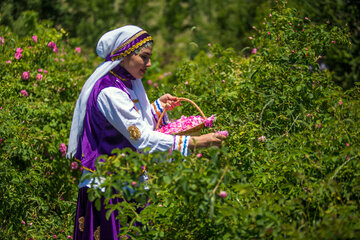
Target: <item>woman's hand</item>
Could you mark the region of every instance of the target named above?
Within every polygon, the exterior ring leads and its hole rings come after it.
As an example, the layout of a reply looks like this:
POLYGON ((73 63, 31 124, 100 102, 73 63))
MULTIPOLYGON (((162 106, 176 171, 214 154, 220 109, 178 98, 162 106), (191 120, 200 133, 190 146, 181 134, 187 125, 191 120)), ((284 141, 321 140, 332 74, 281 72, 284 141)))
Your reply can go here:
POLYGON ((213 146, 221 146, 222 143, 227 137, 220 134, 214 133, 208 133, 210 134, 206 134, 199 136, 191 136, 189 144, 190 149, 194 149, 196 147, 201 148, 213 146))
POLYGON ((169 94, 165 94, 159 98, 162 108, 166 109, 166 111, 170 111, 171 110, 177 106, 180 106, 180 102, 177 97, 175 97, 169 94))

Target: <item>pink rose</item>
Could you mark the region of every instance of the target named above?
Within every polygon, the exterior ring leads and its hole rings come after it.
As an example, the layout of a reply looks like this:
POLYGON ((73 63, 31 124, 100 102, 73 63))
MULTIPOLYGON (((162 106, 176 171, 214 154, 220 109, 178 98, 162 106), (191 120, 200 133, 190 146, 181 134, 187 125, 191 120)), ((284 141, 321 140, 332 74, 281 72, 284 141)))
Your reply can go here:
POLYGON ((205 122, 205 127, 212 127, 212 123, 213 123, 215 117, 214 116, 213 114, 212 116, 206 119, 205 122))
POLYGON ((134 181, 132 182, 132 186, 136 186, 137 183, 134 181))
POLYGON ((75 50, 76 52, 81 53, 81 48, 80 47, 76 47, 75 50))
POLYGON ((221 191, 219 194, 220 197, 222 198, 226 198, 227 196, 227 192, 225 191, 221 191))
POLYGON ((202 156, 201 152, 200 154, 199 152, 196 156, 198 157, 196 158, 201 158, 202 156))
POLYGON ((34 42, 37 42, 37 36, 35 35, 33 35, 32 38, 34 42))
POLYGON ((39 69, 37 70, 39 73, 43 72, 43 69, 39 69))
POLYGON ((253 48, 251 52, 253 54, 255 54, 257 52, 257 48, 253 48))
POLYGON ((258 141, 261 142, 265 142, 266 141, 266 137, 264 136, 262 136, 258 138, 258 141))
MULTIPOLYGON (((71 163, 71 169, 75 170, 76 169, 78 168, 78 163, 74 161, 74 162, 71 163)), ((66 145, 65 148, 66 149, 66 145)), ((66 151, 67 150, 65 150, 65 151, 66 151)))
POLYGON ((22 53, 23 51, 23 49, 21 48, 17 48, 16 51, 18 53, 22 53))
POLYGON ((43 77, 43 75, 39 73, 38 73, 36 78, 38 81, 42 79, 43 77))
POLYGON ((24 97, 28 97, 28 95, 27 91, 23 89, 24 90, 21 90, 20 94, 21 92, 21 96, 22 94, 24 97))
POLYGON ((5 41, 4 37, 0 36, 0 45, 2 45, 6 42, 5 41))
POLYGON ((29 71, 25 71, 27 72, 23 72, 22 76, 22 80, 23 78, 24 80, 29 79, 29 71))
POLYGON ((65 143, 61 143, 59 147, 59 151, 60 151, 62 157, 64 157, 66 154, 67 147, 66 147, 65 143))
POLYGON ((226 131, 218 131, 215 133, 222 135, 226 137, 230 134, 227 133, 229 132, 225 130, 226 131))
POLYGON ((15 53, 15 57, 18 61, 22 56, 21 52, 17 52, 15 53))
POLYGON ((254 38, 250 36, 251 37, 247 37, 251 40, 254 38))
POLYGON ((339 103, 340 107, 343 103, 342 100, 340 100, 339 103))
POLYGON ((48 45, 49 48, 53 49, 55 46, 56 48, 56 46, 55 42, 49 42, 48 45))
POLYGON ((11 60, 7 60, 9 61, 6 61, 6 64, 11 64, 11 60))

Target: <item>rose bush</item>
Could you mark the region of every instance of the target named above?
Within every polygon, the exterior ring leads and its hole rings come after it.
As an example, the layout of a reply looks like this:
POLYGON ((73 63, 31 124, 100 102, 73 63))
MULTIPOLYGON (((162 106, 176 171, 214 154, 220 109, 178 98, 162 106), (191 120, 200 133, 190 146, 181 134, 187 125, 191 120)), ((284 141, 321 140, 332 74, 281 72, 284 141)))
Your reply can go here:
POLYGON ((0 121, 1 125, 0 132, 0 199, 0 239, 43 239, 52 238, 56 234, 58 238, 63 239, 72 234, 73 216, 76 204, 77 180, 82 175, 79 169, 72 168, 71 161, 64 158, 74 104, 83 82, 93 69, 94 56, 74 53, 77 43, 77 39, 67 39, 65 30, 59 31, 49 28, 45 25, 37 25, 37 30, 32 34, 22 38, 15 35, 5 26, 0 26, 0 35, 4 40, 0 47, 0 74, 1 78, 0 93, 0 121), (56 42, 58 49, 57 53, 48 47, 48 42, 56 42), (65 61, 56 61, 56 57, 65 61))
MULTIPOLYGON (((229 136, 224 147, 195 150, 186 158, 177 152, 142 154, 127 149, 114 151, 114 156, 106 157, 106 163, 97 163, 97 172, 86 177, 98 178, 107 177, 103 184, 105 193, 94 187, 88 194, 98 207, 101 197, 108 199, 115 194, 114 189, 126 199, 136 199, 140 205, 151 203, 141 214, 135 213, 136 203, 125 201, 118 205, 108 205, 109 210, 116 210, 144 224, 144 227, 125 226, 121 234, 127 234, 136 239, 295 239, 356 239, 360 230, 359 202, 360 196, 360 175, 359 150, 360 122, 359 109, 360 85, 344 93, 331 80, 331 72, 320 68, 318 60, 334 47, 348 45, 347 29, 314 24, 292 9, 287 9, 280 0, 276 8, 270 10, 264 22, 259 24, 248 39, 249 47, 240 54, 231 49, 223 49, 215 44, 210 44, 207 52, 200 53, 194 60, 184 61, 176 71, 161 78, 161 85, 148 85, 149 98, 153 100, 167 92, 196 101, 207 116, 217 115, 216 123, 202 132, 217 132, 229 136), (138 180, 146 164, 150 180, 144 184, 138 180), (124 185, 137 191, 123 190, 124 185)), ((0 235, 6 239, 45 239, 52 238, 67 239, 72 233, 81 165, 64 157, 74 106, 82 85, 98 61, 84 49, 79 52, 77 41, 66 37, 66 32, 47 28, 45 24, 37 26, 37 31, 21 39, 4 27, 0 26, 0 72, 1 76, 0 137, 0 235), (36 79, 39 72, 43 77, 36 79), (20 93, 26 91, 26 97, 20 93)), ((192 116, 195 110, 185 104, 170 113, 170 118, 179 119, 181 115, 192 116)), ((150 69, 148 79, 157 79, 159 75, 157 69, 150 69)))

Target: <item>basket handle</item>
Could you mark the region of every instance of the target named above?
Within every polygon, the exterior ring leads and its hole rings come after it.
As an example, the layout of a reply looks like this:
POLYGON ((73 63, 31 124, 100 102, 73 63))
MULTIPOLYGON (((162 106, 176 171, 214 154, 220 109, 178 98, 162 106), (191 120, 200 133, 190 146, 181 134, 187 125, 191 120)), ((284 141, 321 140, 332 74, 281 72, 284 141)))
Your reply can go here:
MULTIPOLYGON (((186 101, 190 103, 195 106, 195 107, 199 112, 203 118, 204 119, 206 119, 206 117, 202 111, 198 106, 198 105, 191 100, 186 98, 177 98, 177 100, 182 101, 186 101)), ((160 123, 166 111, 166 109, 164 109, 164 110, 161 114, 160 116, 157 124, 155 130, 158 130, 160 123)))

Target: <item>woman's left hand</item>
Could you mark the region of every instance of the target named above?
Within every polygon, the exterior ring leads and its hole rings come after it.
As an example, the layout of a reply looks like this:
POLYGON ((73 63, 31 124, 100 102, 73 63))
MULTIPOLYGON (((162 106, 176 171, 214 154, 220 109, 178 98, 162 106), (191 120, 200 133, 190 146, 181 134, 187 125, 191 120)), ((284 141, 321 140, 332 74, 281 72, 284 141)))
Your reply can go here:
POLYGON ((171 110, 177 106, 180 106, 180 102, 177 97, 175 97, 169 94, 165 94, 159 98, 160 102, 162 107, 168 111, 171 110))

